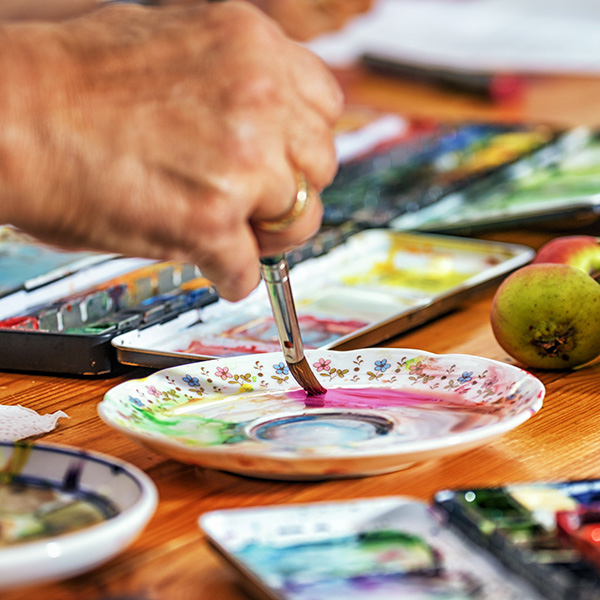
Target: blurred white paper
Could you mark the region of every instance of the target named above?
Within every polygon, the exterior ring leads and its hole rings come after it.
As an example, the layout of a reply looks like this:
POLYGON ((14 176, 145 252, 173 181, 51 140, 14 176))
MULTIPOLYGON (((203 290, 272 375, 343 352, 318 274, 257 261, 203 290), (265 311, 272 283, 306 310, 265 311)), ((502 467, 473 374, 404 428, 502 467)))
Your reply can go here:
POLYGON ((17 405, 0 405, 0 440, 5 441, 16 441, 49 432, 55 428, 59 418, 69 418, 66 414, 60 410, 50 414, 46 414, 42 415, 31 409, 17 405))
POLYGON ((555 72, 600 73, 600 0, 379 0, 370 13, 357 18, 341 31, 319 37, 306 45, 332 66, 343 66, 354 61, 364 52, 408 62, 469 71, 508 71, 516 73, 550 73, 555 72))

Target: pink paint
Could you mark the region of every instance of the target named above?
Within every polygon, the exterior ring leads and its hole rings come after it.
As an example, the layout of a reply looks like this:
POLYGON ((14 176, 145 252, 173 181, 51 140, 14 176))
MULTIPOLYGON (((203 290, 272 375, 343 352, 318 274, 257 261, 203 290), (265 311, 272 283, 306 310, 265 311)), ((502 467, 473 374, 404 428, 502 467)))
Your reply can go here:
POLYGON ((229 346, 214 344, 205 344, 200 341, 193 340, 187 348, 176 351, 191 354, 210 356, 228 357, 249 354, 254 354, 267 352, 268 350, 258 348, 255 344, 246 344, 242 343, 233 346, 229 346))
MULTIPOLYGON (((307 396, 306 392, 300 389, 287 392, 287 396, 293 399, 304 401, 307 408, 328 408, 359 409, 422 406, 439 404, 446 408, 470 409, 476 411, 478 407, 475 403, 466 401, 458 394, 439 392, 423 392, 412 390, 376 387, 368 388, 329 388, 324 396, 307 396)), ((482 405, 482 410, 488 412, 490 408, 486 405, 482 405)))

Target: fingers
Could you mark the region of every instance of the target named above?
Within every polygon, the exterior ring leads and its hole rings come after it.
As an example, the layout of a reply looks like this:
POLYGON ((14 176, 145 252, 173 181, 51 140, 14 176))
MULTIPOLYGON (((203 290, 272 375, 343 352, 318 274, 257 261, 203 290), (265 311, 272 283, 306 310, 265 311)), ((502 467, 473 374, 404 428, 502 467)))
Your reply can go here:
POLYGON ((300 215, 282 231, 274 232, 266 231, 261 227, 255 223, 252 224, 254 232, 259 248, 259 252, 261 256, 266 256, 278 254, 285 252, 304 243, 317 233, 320 227, 323 213, 323 207, 319 197, 313 187, 309 186, 308 189, 309 199, 306 207, 300 215))
POLYGON ((283 28, 289 36, 300 41, 305 41, 322 33, 338 29, 355 16, 370 9, 375 2, 372 0, 251 0, 251 2, 273 17, 283 28))
POLYGON ((199 265, 202 274, 213 282, 220 296, 226 300, 234 302, 242 299, 251 293, 258 285, 260 281, 259 258, 254 237, 250 232, 244 232, 240 231, 240 235, 231 244, 223 246, 220 250, 216 248, 207 253, 203 253, 200 258, 191 257, 192 261, 199 265))
POLYGON ((329 14, 332 20, 332 26, 339 27, 356 15, 366 12, 371 8, 373 4, 372 0, 319 0, 316 4, 317 7, 329 14))
MULTIPOLYGON (((178 206, 185 205, 180 214, 179 222, 174 224, 179 234, 175 243, 178 250, 171 258, 196 263, 204 276, 212 281, 221 297, 230 301, 237 301, 247 296, 258 284, 260 280, 258 243, 243 211, 236 206, 243 207, 242 199, 219 193, 199 193, 193 184, 184 185, 175 179, 160 187, 168 193, 162 193, 157 200, 168 201, 171 212, 178 212, 178 206)), ((165 242, 174 243, 172 238, 167 237, 165 242)), ((172 231, 166 236, 174 236, 172 231)))
POLYGON ((318 56, 298 45, 295 49, 297 51, 290 57, 289 72, 294 86, 300 98, 309 105, 314 107, 317 112, 331 125, 337 121, 341 115, 344 105, 344 95, 337 81, 329 69, 318 56))

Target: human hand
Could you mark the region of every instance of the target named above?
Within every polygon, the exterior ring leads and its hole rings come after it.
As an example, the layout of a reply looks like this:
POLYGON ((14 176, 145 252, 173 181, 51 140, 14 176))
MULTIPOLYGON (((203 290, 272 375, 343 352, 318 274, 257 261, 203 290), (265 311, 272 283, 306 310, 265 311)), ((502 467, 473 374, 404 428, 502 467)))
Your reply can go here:
POLYGON ((249 0, 258 7, 277 21, 289 36, 300 41, 305 41, 319 34, 339 29, 351 19, 361 13, 367 12, 373 6, 374 0, 249 0))
POLYGON ((70 248, 87 248, 136 256, 192 261, 213 281, 223 299, 239 300, 259 283, 259 256, 280 253, 310 237, 319 228, 322 208, 316 193, 331 181, 337 168, 331 127, 342 111, 343 98, 335 80, 318 58, 284 36, 271 21, 246 3, 228 2, 188 8, 155 10, 116 5, 68 22, 5 25, 0 43, 0 81, 4 92, 0 98, 4 124, 0 131, 0 222, 11 223, 46 241, 70 248), (266 232, 252 224, 286 215, 296 194, 296 172, 304 173, 312 189, 312 200, 300 218, 282 232, 266 232))

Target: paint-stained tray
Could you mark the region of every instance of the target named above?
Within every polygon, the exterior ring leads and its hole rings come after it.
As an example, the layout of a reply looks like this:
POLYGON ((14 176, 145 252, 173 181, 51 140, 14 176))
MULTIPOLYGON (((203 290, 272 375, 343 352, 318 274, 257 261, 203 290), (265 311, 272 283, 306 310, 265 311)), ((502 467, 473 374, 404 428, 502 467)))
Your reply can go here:
POLYGON ((472 543, 464 529, 453 530, 434 507, 406 497, 388 496, 363 499, 214 510, 200 516, 199 524, 210 545, 232 570, 237 580, 252 597, 268 600, 461 600, 541 600, 543 596, 526 584, 517 574, 528 562, 522 562, 516 573, 505 568, 481 547, 472 543))
MULTIPOLYGON (((290 273, 305 348, 349 350, 375 345, 451 310, 471 296, 496 283, 508 273, 530 261, 534 255, 534 250, 520 245, 429 234, 410 234, 374 228, 355 234, 326 254, 297 264, 290 273)), ((221 300, 203 308, 199 318, 198 312, 184 313, 176 319, 150 327, 130 331, 116 337, 112 342, 121 363, 161 368, 206 359, 279 351, 280 347, 265 288, 261 285, 249 298, 234 304, 221 300)))
POLYGON ((435 204, 413 212, 404 214, 391 221, 392 229, 466 235, 505 228, 545 227, 564 230, 589 226, 596 223, 600 215, 600 132, 578 128, 566 132, 559 141, 499 172, 448 195, 435 204))

